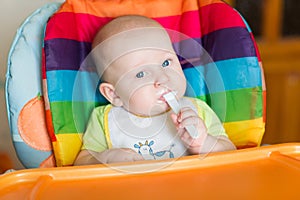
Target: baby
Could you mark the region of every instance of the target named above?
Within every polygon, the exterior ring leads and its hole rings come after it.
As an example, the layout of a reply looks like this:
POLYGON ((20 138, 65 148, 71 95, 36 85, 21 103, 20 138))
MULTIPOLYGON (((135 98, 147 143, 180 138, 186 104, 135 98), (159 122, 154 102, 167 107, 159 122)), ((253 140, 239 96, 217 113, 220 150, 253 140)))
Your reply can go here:
POLYGON ((175 158, 180 156, 230 150, 236 149, 228 138, 221 123, 216 115, 205 102, 198 99, 184 97, 186 86, 186 79, 167 32, 160 24, 153 20, 142 16, 131 15, 118 17, 107 24, 96 34, 92 46, 93 57, 102 81, 99 87, 100 92, 111 104, 95 108, 92 113, 83 137, 83 146, 74 164, 79 165, 102 163, 109 163, 155 159, 175 158), (172 111, 163 96, 170 91, 175 93, 181 108, 177 115, 172 111), (186 131, 186 126, 195 126, 199 136, 195 139, 186 131))

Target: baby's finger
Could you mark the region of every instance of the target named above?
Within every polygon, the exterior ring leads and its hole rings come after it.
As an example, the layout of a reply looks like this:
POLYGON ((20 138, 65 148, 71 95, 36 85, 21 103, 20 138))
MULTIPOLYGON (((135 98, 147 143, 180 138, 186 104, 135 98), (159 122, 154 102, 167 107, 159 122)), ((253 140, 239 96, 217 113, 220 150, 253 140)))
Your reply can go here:
POLYGON ((179 138, 180 137, 181 139, 182 135, 187 131, 183 128, 177 128, 177 133, 179 138))
POLYGON ((191 144, 194 139, 185 131, 182 133, 180 138, 184 145, 184 146, 189 147, 190 147, 191 144))
POLYGON ((172 120, 175 125, 178 125, 178 115, 177 115, 173 113, 170 115, 170 116, 172 120))
POLYGON ((179 120, 177 121, 181 121, 184 120, 184 119, 189 117, 192 116, 197 116, 197 113, 195 111, 188 107, 185 107, 180 110, 179 120))
POLYGON ((181 121, 179 125, 180 128, 183 128, 187 126, 193 125, 197 127, 199 126, 197 125, 200 125, 199 128, 203 128, 202 123, 201 125, 202 120, 197 116, 190 116, 186 118, 181 121))
POLYGON ((130 161, 135 161, 144 160, 143 156, 138 153, 132 149, 128 148, 122 148, 123 149, 120 149, 126 153, 125 160, 130 161))

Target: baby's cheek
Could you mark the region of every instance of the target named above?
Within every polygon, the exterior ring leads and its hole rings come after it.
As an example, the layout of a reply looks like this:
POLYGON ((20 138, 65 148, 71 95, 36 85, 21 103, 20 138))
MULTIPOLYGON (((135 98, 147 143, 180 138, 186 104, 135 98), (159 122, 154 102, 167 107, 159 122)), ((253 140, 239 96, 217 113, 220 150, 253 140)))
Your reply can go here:
POLYGON ((182 97, 184 95, 186 88, 186 80, 183 74, 178 74, 177 72, 176 76, 173 76, 171 80, 172 80, 170 84, 171 84, 170 87, 175 89, 176 91, 177 89, 177 95, 178 97, 182 97))
POLYGON ((140 113, 142 113, 146 111, 149 106, 149 102, 148 102, 147 98, 144 98, 144 95, 133 94, 129 99, 129 102, 130 110, 140 113))

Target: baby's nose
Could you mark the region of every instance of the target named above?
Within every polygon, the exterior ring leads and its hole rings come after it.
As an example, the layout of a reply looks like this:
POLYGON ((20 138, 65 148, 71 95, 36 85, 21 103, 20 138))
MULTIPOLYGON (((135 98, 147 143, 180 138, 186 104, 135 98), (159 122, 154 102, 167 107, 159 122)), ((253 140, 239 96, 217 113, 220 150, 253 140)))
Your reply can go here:
POLYGON ((169 77, 164 73, 160 73, 162 74, 159 74, 155 82, 154 81, 154 86, 157 87, 161 86, 162 85, 163 85, 169 81, 169 77))

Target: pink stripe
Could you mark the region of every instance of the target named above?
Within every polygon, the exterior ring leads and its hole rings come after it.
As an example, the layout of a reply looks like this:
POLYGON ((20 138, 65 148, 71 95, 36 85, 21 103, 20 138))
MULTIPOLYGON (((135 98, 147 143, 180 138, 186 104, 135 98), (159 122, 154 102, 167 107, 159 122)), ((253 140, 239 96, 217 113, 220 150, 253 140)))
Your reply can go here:
POLYGON ((42 72, 42 79, 46 79, 46 65, 45 52, 43 47, 42 50, 42 67, 41 65, 42 72))
MULTIPOLYGON (((243 21, 240 17, 239 14, 226 4, 213 4, 202 7, 200 10, 186 12, 181 15, 155 18, 163 27, 177 31, 178 31, 192 38, 199 38, 206 34, 220 29, 239 26, 245 27, 243 21)), ((78 14, 67 12, 62 12, 54 15, 48 23, 47 27, 45 40, 56 38, 63 38, 86 42, 91 42, 97 30, 113 18, 108 18, 98 17, 87 14, 78 14)))
MULTIPOLYGON (((155 18, 155 20, 159 22, 164 28, 174 30, 193 38, 199 38, 202 36, 200 30, 199 12, 197 11, 188 11, 190 12, 186 12, 179 16, 172 16, 159 18, 155 18)), ((175 38, 174 38, 171 40, 179 40, 175 38)))
POLYGON ((226 4, 210 4, 212 5, 204 6, 200 11, 201 15, 200 16, 202 24, 201 25, 201 29, 204 35, 214 31, 226 28, 237 27, 246 27, 241 17, 240 16, 233 8, 226 4))
MULTIPOLYGON (((65 13, 59 13, 54 15, 48 23, 47 27, 45 40, 56 38, 62 38, 76 40, 78 41, 91 42, 97 30, 106 23, 112 19, 110 18, 103 18, 97 17, 90 15, 85 14, 65 13)), ((163 26, 168 29, 175 30, 187 35, 190 37, 197 38, 201 36, 199 30, 199 13, 195 11, 184 13, 180 16, 173 16, 158 18, 153 19, 157 21, 163 26)))

